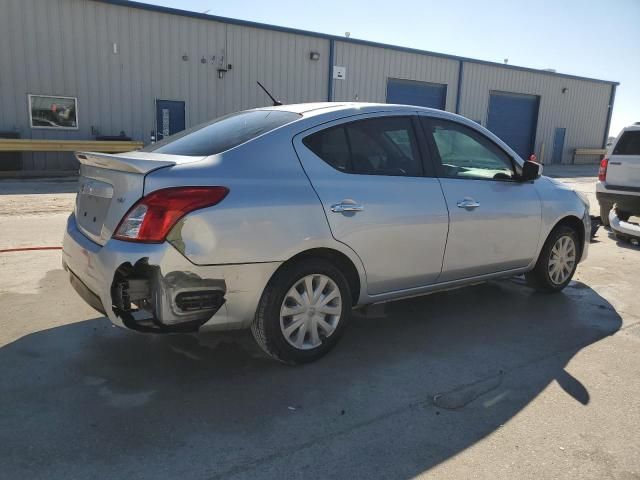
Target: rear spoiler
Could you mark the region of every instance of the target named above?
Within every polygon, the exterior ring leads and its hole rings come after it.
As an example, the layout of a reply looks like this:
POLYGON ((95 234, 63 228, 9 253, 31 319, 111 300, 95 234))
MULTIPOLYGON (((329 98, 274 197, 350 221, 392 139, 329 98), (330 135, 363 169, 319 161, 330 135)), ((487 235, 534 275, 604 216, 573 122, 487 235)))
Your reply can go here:
POLYGON ((110 154, 91 152, 76 152, 75 156, 81 164, 96 167, 103 168, 111 170, 145 174, 160 168, 176 165, 177 161, 168 159, 169 155, 160 155, 143 152, 130 152, 122 154, 110 154))

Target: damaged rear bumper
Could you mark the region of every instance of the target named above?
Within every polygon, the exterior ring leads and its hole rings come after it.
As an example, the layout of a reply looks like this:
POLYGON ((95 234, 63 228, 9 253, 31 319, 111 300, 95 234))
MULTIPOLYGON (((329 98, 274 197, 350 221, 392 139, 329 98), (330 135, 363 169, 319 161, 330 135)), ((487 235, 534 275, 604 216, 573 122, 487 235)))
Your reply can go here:
POLYGON ((70 272, 70 283, 88 304, 108 317, 116 325, 140 331, 162 332, 186 332, 248 328, 253 319, 261 294, 268 281, 281 262, 222 265, 194 265, 168 243, 158 244, 143 244, 110 240, 103 247, 91 241, 78 230, 74 217, 70 215, 63 243, 63 267, 70 272))

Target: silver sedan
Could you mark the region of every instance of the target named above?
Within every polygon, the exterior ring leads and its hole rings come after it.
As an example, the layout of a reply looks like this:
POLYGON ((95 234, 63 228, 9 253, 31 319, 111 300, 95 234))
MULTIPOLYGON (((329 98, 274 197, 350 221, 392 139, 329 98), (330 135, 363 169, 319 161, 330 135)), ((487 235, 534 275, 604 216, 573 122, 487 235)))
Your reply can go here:
POLYGON ((570 281, 580 260, 586 257, 590 227, 587 200, 564 185, 541 175, 541 165, 523 160, 501 140, 479 125, 463 117, 438 110, 385 104, 319 103, 255 109, 228 115, 156 143, 141 151, 117 155, 77 153, 82 168, 75 210, 68 220, 63 249, 63 263, 77 292, 90 304, 117 325, 141 332, 190 332, 250 328, 263 351, 286 364, 317 360, 335 345, 347 325, 354 307, 442 290, 496 278, 524 274, 531 287, 545 292, 560 292, 570 281))

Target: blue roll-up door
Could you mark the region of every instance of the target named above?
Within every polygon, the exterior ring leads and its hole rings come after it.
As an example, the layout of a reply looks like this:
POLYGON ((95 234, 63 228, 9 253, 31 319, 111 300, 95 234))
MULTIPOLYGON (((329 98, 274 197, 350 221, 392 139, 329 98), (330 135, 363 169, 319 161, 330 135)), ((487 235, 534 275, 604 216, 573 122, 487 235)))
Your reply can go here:
POLYGON ((525 160, 534 152, 535 135, 537 126, 539 96, 510 93, 491 92, 490 97, 487 128, 504 141, 525 160))
POLYGON ((416 81, 389 78, 387 85, 387 103, 413 105, 434 108, 444 110, 446 101, 446 85, 416 81))

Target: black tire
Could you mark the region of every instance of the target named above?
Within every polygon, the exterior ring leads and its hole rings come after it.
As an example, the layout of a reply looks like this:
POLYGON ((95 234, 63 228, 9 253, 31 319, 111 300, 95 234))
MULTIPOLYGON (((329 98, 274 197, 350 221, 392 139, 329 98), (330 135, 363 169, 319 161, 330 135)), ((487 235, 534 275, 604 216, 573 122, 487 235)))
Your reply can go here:
POLYGON ((533 270, 524 274, 528 285, 538 291, 550 293, 559 292, 567 286, 575 273, 581 253, 581 246, 579 242, 577 232, 573 229, 567 226, 558 226, 551 231, 540 253, 539 257, 533 270), (576 250, 576 260, 570 274, 566 280, 559 284, 555 283, 551 278, 549 272, 548 267, 552 249, 558 239, 566 235, 570 236, 574 243, 576 250))
POLYGON ((320 259, 310 258, 285 266, 275 274, 266 287, 261 297, 251 329, 254 338, 263 351, 275 359, 286 364, 297 364, 313 362, 328 353, 337 343, 350 320, 352 307, 352 297, 348 283, 342 272, 330 262, 320 259), (296 348, 286 340, 280 326, 280 310, 287 293, 300 279, 312 274, 319 274, 327 276, 337 285, 341 298, 341 313, 336 327, 329 337, 321 339, 322 343, 317 347, 305 350, 296 348))
POLYGON ((613 204, 608 204, 600 203, 600 216, 602 224, 605 227, 609 227, 609 213, 612 208, 613 208, 613 204))

